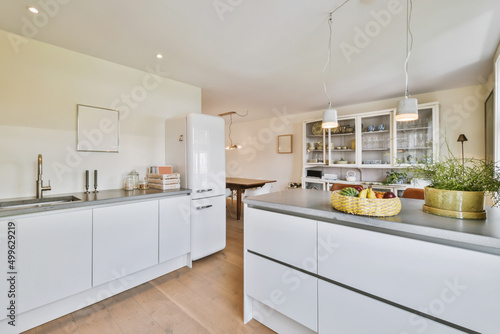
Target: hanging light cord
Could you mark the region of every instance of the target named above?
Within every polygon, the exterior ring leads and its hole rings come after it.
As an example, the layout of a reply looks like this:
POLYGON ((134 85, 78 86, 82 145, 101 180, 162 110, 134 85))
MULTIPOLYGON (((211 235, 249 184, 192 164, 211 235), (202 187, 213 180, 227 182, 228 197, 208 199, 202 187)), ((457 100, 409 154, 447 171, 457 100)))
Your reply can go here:
POLYGON ((331 58, 332 36, 333 32, 332 27, 332 21, 333 23, 332 17, 334 13, 342 7, 348 2, 351 0, 345 0, 344 2, 331 12, 329 14, 328 24, 329 26, 329 37, 327 55, 327 60, 324 67, 322 72, 323 74, 323 83, 325 94, 327 97, 329 101, 329 108, 331 108, 332 103, 330 94, 328 93, 324 76, 326 68, 330 65, 330 70, 331 68, 331 58))
POLYGON ((235 111, 232 111, 228 113, 218 115, 225 115, 229 114, 230 118, 229 131, 228 136, 230 140, 230 147, 234 146, 233 145, 231 135, 232 117, 233 114, 235 114, 241 117, 245 117, 247 116, 249 111, 247 110, 245 114, 240 114, 235 111))
POLYGON ((323 69, 323 84, 325 93, 329 101, 329 108, 331 108, 331 97, 328 92, 327 90, 326 83, 324 77, 325 71, 328 65, 330 65, 330 70, 331 68, 331 54, 332 34, 332 16, 333 12, 332 11, 329 15, 328 23, 329 27, 329 38, 327 54, 327 61, 324 66, 323 69))
POLYGON ((406 45, 406 54, 407 54, 405 62, 405 98, 408 98, 409 94, 408 83, 408 65, 413 45, 413 33, 412 35, 410 24, 412 12, 412 0, 407 0, 407 24, 406 45))
POLYGON ((231 137, 231 132, 232 118, 232 114, 230 114, 230 121, 229 128, 229 132, 228 136, 230 140, 230 147, 234 146, 233 145, 231 137))

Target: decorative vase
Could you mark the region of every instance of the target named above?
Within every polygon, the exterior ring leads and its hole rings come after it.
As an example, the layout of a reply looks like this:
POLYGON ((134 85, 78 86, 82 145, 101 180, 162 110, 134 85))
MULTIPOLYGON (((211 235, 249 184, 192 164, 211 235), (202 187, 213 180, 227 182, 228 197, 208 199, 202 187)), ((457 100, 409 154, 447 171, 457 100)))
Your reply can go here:
POLYGON ((423 211, 429 213, 441 216, 463 219, 486 219, 486 212, 484 209, 484 192, 478 191, 458 191, 438 189, 429 187, 425 187, 424 191, 425 203, 423 206, 423 211))

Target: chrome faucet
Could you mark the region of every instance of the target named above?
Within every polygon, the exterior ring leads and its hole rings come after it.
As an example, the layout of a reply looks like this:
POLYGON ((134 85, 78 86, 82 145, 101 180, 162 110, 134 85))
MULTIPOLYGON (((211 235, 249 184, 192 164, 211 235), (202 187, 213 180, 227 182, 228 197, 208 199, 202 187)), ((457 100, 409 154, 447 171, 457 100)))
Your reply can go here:
POLYGON ((49 179, 49 186, 43 186, 42 173, 42 154, 39 154, 38 157, 38 177, 36 181, 36 198, 43 198, 43 191, 49 191, 51 190, 50 181, 49 179))

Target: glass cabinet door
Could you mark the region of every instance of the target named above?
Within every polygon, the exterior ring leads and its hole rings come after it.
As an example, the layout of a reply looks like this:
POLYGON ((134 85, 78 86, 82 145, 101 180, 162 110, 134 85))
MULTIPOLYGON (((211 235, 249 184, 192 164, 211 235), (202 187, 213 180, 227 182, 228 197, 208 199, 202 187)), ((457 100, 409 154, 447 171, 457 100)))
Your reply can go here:
POLYGON ((434 136, 433 119, 433 108, 418 109, 419 117, 417 120, 408 122, 396 122, 396 151, 395 164, 415 164, 428 162, 432 162, 434 153, 433 149, 435 140, 434 136))
POLYGON ((366 166, 370 166, 391 165, 391 127, 392 123, 391 112, 387 112, 385 113, 371 116, 361 117, 361 126, 362 130, 361 135, 361 165, 366 166))
POLYGON ((304 163, 307 165, 326 165, 325 156, 326 148, 324 144, 325 142, 325 132, 321 126, 322 122, 321 120, 315 121, 304 122, 305 139, 304 144, 304 163))
POLYGON ((347 119, 339 119, 339 126, 330 130, 328 133, 328 147, 329 165, 331 166, 342 167, 342 165, 357 165, 356 152, 356 139, 355 118, 349 118, 347 119))

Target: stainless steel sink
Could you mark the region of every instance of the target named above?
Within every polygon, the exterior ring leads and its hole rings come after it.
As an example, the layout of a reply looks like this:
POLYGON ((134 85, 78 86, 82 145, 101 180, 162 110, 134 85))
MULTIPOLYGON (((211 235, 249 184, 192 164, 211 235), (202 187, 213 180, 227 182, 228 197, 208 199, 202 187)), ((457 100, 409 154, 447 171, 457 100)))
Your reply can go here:
POLYGON ((3 201, 0 202, 0 210, 2 211, 28 208, 49 206, 58 205, 70 202, 80 201, 82 199, 69 195, 71 196, 48 197, 44 198, 26 199, 3 201))

